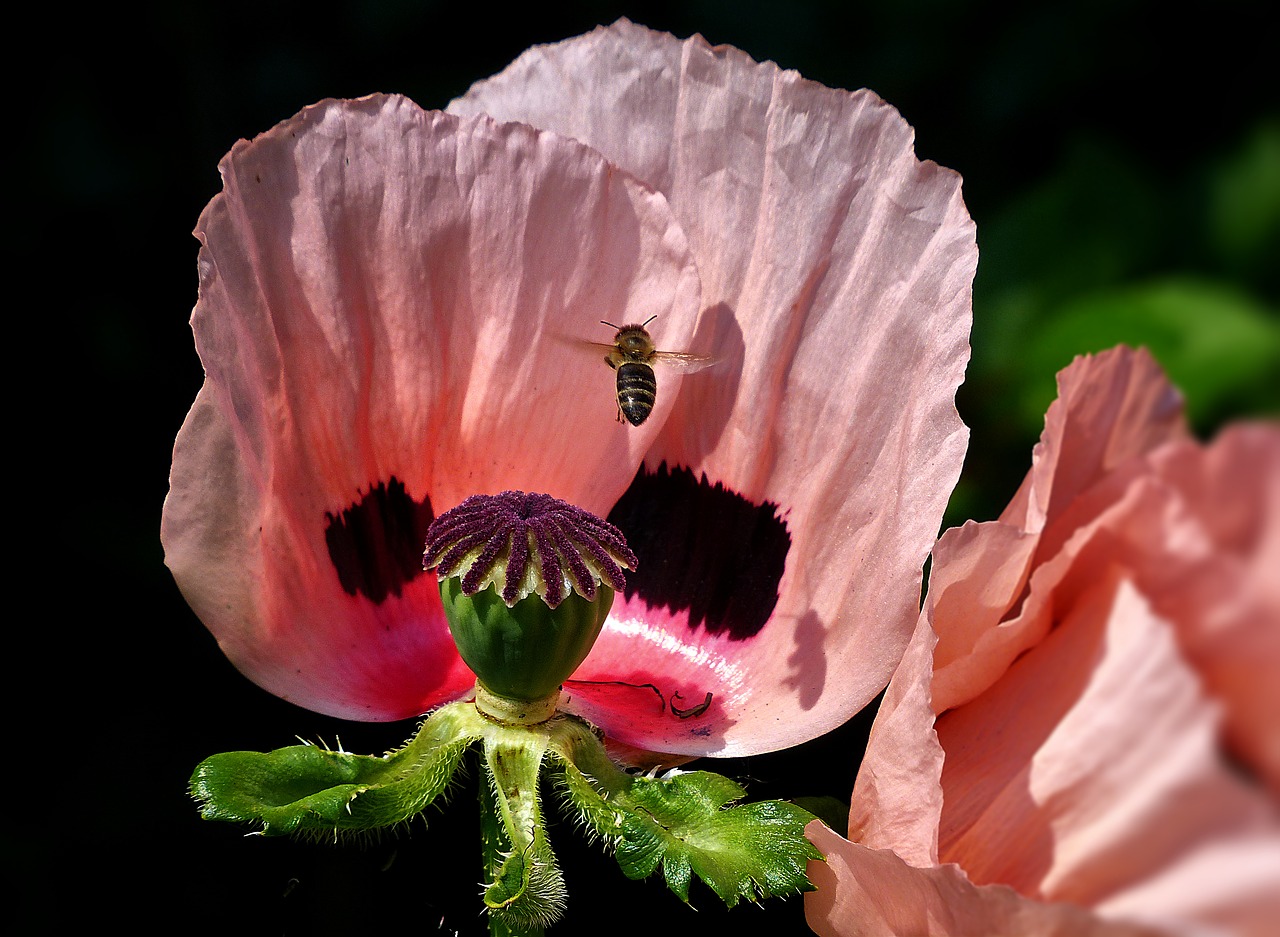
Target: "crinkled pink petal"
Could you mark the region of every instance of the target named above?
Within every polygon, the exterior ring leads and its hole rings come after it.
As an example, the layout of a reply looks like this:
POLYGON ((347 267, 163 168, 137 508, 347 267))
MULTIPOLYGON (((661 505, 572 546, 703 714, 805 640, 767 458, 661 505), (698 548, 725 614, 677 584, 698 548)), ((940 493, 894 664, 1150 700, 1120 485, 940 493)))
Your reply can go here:
MULTIPOLYGON (((1254 424, 1229 427, 1207 448, 1186 439, 1164 446, 1129 464, 1075 500, 1050 530, 1045 542, 1081 537, 1081 531, 1096 527, 1107 531, 1111 561, 1124 564, 1158 613, 1175 626, 1183 653, 1196 669, 1211 695, 1223 702, 1227 746, 1280 795, 1280 726, 1272 716, 1280 707, 1280 577, 1274 572, 1280 568, 1280 425, 1254 424)), ((1045 568, 1062 561, 1056 558, 1046 561, 1045 568)))
POLYGON ((1180 395, 1147 350, 1121 346, 1096 355, 1079 357, 1058 375, 1058 397, 1046 413, 1045 430, 1032 455, 1032 469, 1022 490, 1000 518, 1004 523, 1014 523, 1031 532, 1040 532, 1078 495, 1118 466, 1167 442, 1188 437, 1180 395))
POLYGON ((1025 898, 1009 887, 997 885, 975 886, 956 865, 915 869, 891 851, 874 849, 847 841, 815 820, 806 831, 809 838, 826 857, 826 862, 810 862, 809 875, 817 890, 805 895, 806 921, 821 937, 978 937, 982 935, 1035 935, 1041 937, 1130 937, 1154 932, 1134 924, 1110 922, 1072 904, 1047 904, 1025 898))
MULTIPOLYGON (((1182 438, 1122 464, 1062 508, 1035 541, 1039 556, 1035 576, 1056 577, 1064 567, 1082 562, 1068 546, 1092 528, 1105 532, 1109 562, 1124 564, 1158 613, 1176 626, 1182 648, 1213 696, 1224 702, 1225 736, 1229 748, 1280 793, 1280 725, 1269 715, 1280 710, 1280 578, 1274 571, 1280 568, 1280 427, 1259 424, 1229 428, 1208 448, 1182 438)), ((1016 655, 1040 639, 1051 622, 1016 608, 1003 619, 968 593, 990 590, 1004 580, 995 570, 1023 560, 1031 537, 997 522, 948 532, 934 551, 937 574, 929 602, 930 621, 947 635, 970 634, 971 655, 950 665, 935 654, 934 710, 957 706, 988 685, 1016 655), (983 537, 982 549, 964 550, 962 546, 974 534, 983 537)))
POLYGON ((460 662, 443 621, 434 576, 420 573, 426 522, 471 494, 515 488, 543 491, 603 513, 625 488, 666 411, 639 432, 615 423, 611 371, 579 339, 599 337, 601 310, 634 322, 656 314, 655 332, 667 343, 689 342, 700 306, 695 266, 664 199, 580 144, 522 126, 424 111, 404 98, 379 96, 352 102, 325 101, 232 151, 220 165, 225 188, 200 217, 200 296, 192 320, 207 379, 177 441, 162 531, 167 560, 184 594, 239 669, 267 690, 308 708, 347 718, 375 720, 409 717, 466 692, 475 680, 460 662))
MULTIPOLYGON (((706 713, 674 720, 650 691, 577 683, 572 706, 633 745, 671 752, 734 755, 775 749, 810 739, 842 723, 879 693, 897 664, 917 616, 921 570, 961 464, 968 436, 952 403, 968 357, 971 282, 976 263, 975 231, 962 203, 958 176, 914 156, 912 131, 894 110, 870 93, 831 90, 730 48, 710 46, 699 37, 683 41, 622 21, 574 40, 529 50, 502 74, 478 84, 450 110, 522 121, 582 140, 666 195, 690 241, 702 280, 705 311, 690 349, 719 355, 719 366, 685 379, 672 412, 644 459, 649 472, 684 470, 776 516, 789 537, 783 573, 757 604, 770 604, 766 621, 744 633, 707 627, 680 601, 663 602, 646 593, 643 560, 636 590, 618 603, 601 639, 576 678, 655 683, 685 709, 713 696, 706 713)), ((716 538, 741 539, 752 552, 757 529, 727 531, 707 522, 671 533, 676 562, 681 543, 717 550, 716 538)), ((744 570, 731 588, 747 587, 755 574, 744 570)), ((704 590, 713 594, 726 583, 711 579, 704 590)))
MULTIPOLYGON (((1044 641, 1020 658, 996 685, 976 700, 937 718, 937 737, 896 738, 888 749, 873 736, 896 725, 878 719, 855 793, 849 837, 869 847, 893 848, 909 863, 931 873, 930 865, 955 862, 976 885, 1006 885, 1029 898, 1087 906, 1106 916, 1188 933, 1203 925, 1222 926, 1232 933, 1263 934, 1280 915, 1280 829, 1273 805, 1231 771, 1218 754, 1219 712, 1178 652, 1174 629, 1154 615, 1129 582, 1096 577, 1092 564, 1081 564, 1062 590, 1073 594, 1071 610, 1044 641), (893 814, 905 804, 910 812, 913 795, 925 800, 940 783, 944 801, 937 819, 938 852, 932 861, 919 853, 920 830, 893 814), (907 770, 940 746, 946 757, 940 773, 913 777, 907 770), (905 770, 868 786, 865 775, 901 757, 905 770)), ((911 650, 903 664, 919 683, 919 667, 910 668, 911 650)), ((905 673, 898 671, 889 692, 905 673)))
POLYGON ((1205 843, 1192 854, 1100 903, 1094 911, 1114 920, 1148 920, 1165 926, 1166 932, 1192 934, 1226 934, 1241 937, 1273 937, 1280 914, 1280 847, 1273 832, 1260 831, 1205 843))

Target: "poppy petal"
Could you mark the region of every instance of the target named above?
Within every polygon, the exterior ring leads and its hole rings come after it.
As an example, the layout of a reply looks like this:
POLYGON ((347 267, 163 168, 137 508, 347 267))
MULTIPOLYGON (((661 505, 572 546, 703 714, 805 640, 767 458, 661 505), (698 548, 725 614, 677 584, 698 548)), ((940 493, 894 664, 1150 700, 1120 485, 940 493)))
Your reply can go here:
POLYGON ((772 750, 808 740, 844 722, 883 689, 910 636, 918 611, 921 570, 961 464, 968 436, 953 404, 967 359, 975 238, 955 174, 915 157, 912 131, 896 111, 871 93, 831 90, 736 50, 673 37, 622 21, 574 40, 529 50, 504 72, 471 88, 450 110, 519 120, 580 139, 666 195, 690 241, 703 282, 703 317, 688 351, 717 355, 719 365, 682 380, 659 372, 660 392, 679 396, 629 493, 629 515, 643 519, 626 534, 662 545, 661 562, 641 562, 634 582, 577 677, 659 684, 664 695, 711 702, 705 712, 682 719, 639 711, 641 693, 585 684, 575 687, 575 706, 630 744, 674 753, 736 755, 772 750), (743 601, 717 622, 698 611, 738 593, 758 597, 756 618, 743 601), (674 511, 666 494, 674 480, 685 488, 674 511))
MULTIPOLYGON (((958 863, 975 883, 1006 883, 1027 896, 1106 909, 1113 900, 1141 917, 1206 920, 1206 912, 1219 913, 1221 888, 1254 861, 1260 842, 1280 852, 1280 831, 1269 803, 1224 764, 1218 750, 1219 711, 1179 652, 1174 629, 1159 618, 1118 568, 1104 568, 1105 538, 1081 553, 1068 578, 1055 590, 1055 602, 1071 606, 1045 640, 1022 656, 997 684, 975 701, 939 716, 936 732, 946 756, 941 778, 944 795, 939 834, 939 860, 958 863), (1202 851, 1211 850, 1218 862, 1214 876, 1203 878, 1174 905, 1140 907, 1122 896, 1128 888, 1167 878, 1186 879, 1185 866, 1203 868, 1202 851)), ((1280 879, 1273 877, 1251 900, 1238 904, 1236 926, 1244 925, 1264 908, 1280 911, 1280 879)))
POLYGON ((1159 513, 1160 528, 1131 519, 1120 528, 1128 546, 1127 560, 1136 570, 1157 611, 1178 628, 1179 642, 1212 696, 1224 702, 1224 738, 1231 752, 1263 779, 1273 795, 1280 799, 1280 694, 1280 484, 1280 426, 1257 423, 1228 427, 1206 450, 1192 443, 1166 447, 1152 457, 1153 479, 1148 483, 1177 504, 1159 513), (1152 539, 1170 545, 1166 551, 1150 550, 1152 539))
POLYGON ((810 862, 809 875, 817 890, 805 895, 806 921, 821 937, 888 937, 892 935, 943 937, 970 937, 983 934, 1034 935, 1041 937, 1133 937, 1154 932, 1138 926, 1109 922, 1071 904, 1047 904, 1027 899, 1009 887, 996 885, 975 886, 956 865, 915 869, 890 850, 878 850, 845 840, 816 821, 806 831, 809 838, 826 857, 825 863, 810 862))
POLYGON ((944 755, 936 736, 930 688, 936 637, 927 617, 922 615, 902 660, 886 689, 870 733, 867 749, 856 779, 850 807, 848 836, 852 840, 874 848, 891 848, 908 863, 921 868, 938 864, 938 829, 943 797, 941 783, 944 755))
POLYGON ((308 708, 346 718, 374 720, 409 717, 466 692, 474 679, 459 660, 442 618, 434 577, 420 571, 425 528, 431 517, 472 494, 514 488, 543 491, 603 513, 625 488, 658 424, 639 433, 614 421, 613 374, 580 340, 597 336, 601 309, 636 322, 658 314, 676 341, 693 333, 700 304, 696 267, 664 199, 581 144, 523 126, 424 111, 402 97, 316 104, 251 142, 239 142, 221 165, 225 188, 200 217, 200 296, 192 320, 207 379, 178 439, 162 530, 166 559, 186 597, 238 668, 265 689, 308 708))
POLYGON ((1117 468, 1163 443, 1186 438, 1180 397, 1148 352, 1120 347, 1095 356, 1081 357, 1059 375, 1059 397, 1048 409, 1044 433, 1033 452, 1031 470, 1000 520, 947 531, 935 548, 929 602, 938 639, 934 665, 933 708, 938 712, 970 699, 995 680, 1016 656, 1044 635, 1028 630, 1035 622, 1012 615, 1036 562, 1057 552, 1073 525, 1056 523, 1063 512, 1073 509, 1076 497, 1117 468))
POLYGON ((1249 757, 1276 743, 1266 716, 1234 717, 1235 707, 1274 706, 1277 669, 1275 558, 1280 427, 1259 425, 1231 428, 1207 449, 1186 438, 1171 389, 1143 353, 1119 349, 1077 362, 1059 377, 1063 395, 1051 411, 1029 476, 1001 521, 949 530, 935 549, 930 591, 912 644, 889 686, 855 784, 849 837, 873 848, 891 848, 914 866, 957 863, 976 885, 1004 884, 1033 899, 1078 902, 1102 914, 1171 927, 1222 926, 1239 933, 1262 933, 1280 914, 1280 830, 1272 803, 1222 756, 1234 725, 1242 761, 1266 777, 1265 760, 1249 757))

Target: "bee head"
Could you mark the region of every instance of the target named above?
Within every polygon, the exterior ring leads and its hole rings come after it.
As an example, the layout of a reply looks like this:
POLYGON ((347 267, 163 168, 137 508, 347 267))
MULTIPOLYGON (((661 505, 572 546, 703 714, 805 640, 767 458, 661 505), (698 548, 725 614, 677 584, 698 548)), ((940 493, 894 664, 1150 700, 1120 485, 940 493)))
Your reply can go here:
POLYGON ((629 323, 620 326, 602 319, 601 323, 617 329, 614 340, 621 350, 625 352, 643 352, 651 346, 652 341, 645 327, 656 317, 656 314, 647 319, 642 323, 629 323))

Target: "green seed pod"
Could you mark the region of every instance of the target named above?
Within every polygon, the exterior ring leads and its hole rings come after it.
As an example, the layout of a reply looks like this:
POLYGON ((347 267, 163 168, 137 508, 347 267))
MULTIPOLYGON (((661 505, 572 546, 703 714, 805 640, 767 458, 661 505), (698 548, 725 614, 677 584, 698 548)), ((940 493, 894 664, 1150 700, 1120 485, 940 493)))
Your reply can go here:
POLYGON ((535 593, 508 607, 492 586, 470 596, 464 595, 460 579, 450 577, 440 582, 440 591, 449 627, 463 659, 489 692, 516 700, 538 700, 552 695, 586 657, 599 634, 613 602, 614 591, 606 585, 599 586, 594 600, 571 593, 553 610, 535 593))
POLYGON ((492 694, 519 702, 554 699, 560 686, 588 654, 607 617, 616 590, 625 586, 622 570, 635 568, 636 559, 618 529, 592 514, 547 495, 510 491, 494 496, 475 495, 436 519, 428 531, 423 567, 437 568, 445 614, 462 658, 476 674, 481 686, 492 694))

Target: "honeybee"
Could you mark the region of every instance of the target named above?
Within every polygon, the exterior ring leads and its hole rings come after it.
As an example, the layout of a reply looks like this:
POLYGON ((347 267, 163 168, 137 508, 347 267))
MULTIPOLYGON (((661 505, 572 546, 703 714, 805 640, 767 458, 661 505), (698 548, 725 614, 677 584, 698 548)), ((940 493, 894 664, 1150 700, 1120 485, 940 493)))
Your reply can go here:
POLYGON ((617 325, 602 319, 601 323, 617 330, 612 344, 587 342, 591 346, 607 350, 604 360, 616 372, 617 418, 620 423, 624 417, 634 426, 639 426, 649 417, 655 403, 657 386, 653 363, 659 361, 669 366, 691 373, 708 367, 716 362, 712 356, 681 352, 657 350, 646 328, 656 315, 639 324, 617 325))

